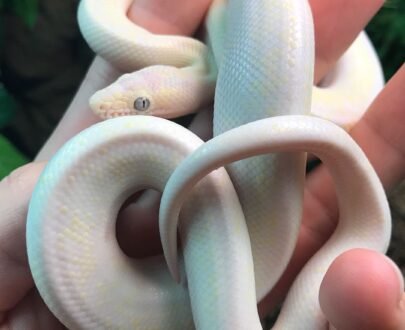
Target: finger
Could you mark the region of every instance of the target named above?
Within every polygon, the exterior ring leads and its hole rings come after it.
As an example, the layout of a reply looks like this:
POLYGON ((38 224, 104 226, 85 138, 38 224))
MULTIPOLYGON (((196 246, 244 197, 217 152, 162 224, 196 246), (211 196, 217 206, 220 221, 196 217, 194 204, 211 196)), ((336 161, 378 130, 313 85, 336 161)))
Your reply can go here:
POLYGON ((0 324, 0 329, 4 329, 1 326, 5 327, 5 329, 51 329, 53 330, 66 329, 56 318, 50 311, 43 301, 38 293, 35 289, 32 289, 8 314, 4 321, 4 325, 0 324))
POLYGON ((405 99, 403 89, 405 85, 405 63, 389 82, 382 93, 378 96, 360 122, 353 130, 351 134, 365 152, 376 170, 385 188, 389 190, 405 176, 405 104, 405 99))
POLYGON ((130 257, 141 258, 159 254, 162 250, 158 227, 158 215, 161 193, 153 190, 147 190, 133 203, 122 209, 118 216, 116 227, 117 233, 117 239, 120 246, 125 253, 130 257))
POLYGON ((16 303, 22 299, 33 286, 32 278, 30 273, 26 251, 26 242, 25 235, 28 204, 37 179, 45 164, 31 163, 18 169, 5 178, 0 183, 0 198, 1 202, 0 209, 0 311, 6 311, 12 308, 16 303))
MULTIPOLYGON (((67 111, 50 137, 36 157, 37 161, 48 161, 56 151, 69 139, 84 129, 100 120, 91 110, 88 105, 89 99, 96 91, 105 87, 113 82, 121 73, 110 65, 104 60, 97 56, 90 67, 80 87, 67 111)), ((147 0, 135 0, 128 13, 129 18, 138 24, 154 32, 164 34, 177 34, 184 35, 191 34, 198 26, 211 0, 197 0, 193 1, 183 0, 175 0, 169 1, 157 0, 153 1, 147 0)))
POLYGON ((192 1, 176 0, 166 1, 168 0, 157 0, 153 1, 147 0, 139 0, 134 1, 128 12, 128 17, 138 24, 155 33, 185 35, 192 35, 196 30, 200 24, 212 0, 196 0, 192 1))
MULTIPOLYGON (((405 84, 405 65, 403 65, 387 84, 372 104, 367 112, 357 125, 355 125, 350 134, 363 150, 376 171, 385 189, 388 190, 405 177, 405 96, 402 89, 405 84)), ((320 237, 327 237, 335 227, 338 211, 337 201, 332 180, 325 167, 323 165, 309 175, 307 181, 307 187, 308 201, 311 205, 311 214, 304 217, 304 225, 317 231, 320 237)), ((306 205, 305 210, 310 210, 306 205)))
POLYGON ((338 257, 331 265, 321 285, 319 298, 322 310, 332 325, 339 330, 355 330, 360 329, 377 330, 381 329, 394 330, 404 329, 405 323, 405 305, 404 282, 399 269, 386 257, 379 253, 362 249, 356 249, 345 253, 338 257))
POLYGON ((383 4, 384 0, 331 0, 327 1, 321 0, 310 0, 310 3, 314 19, 315 47, 316 62, 315 73, 315 83, 319 82, 325 74, 351 44, 359 33, 365 26, 383 4))

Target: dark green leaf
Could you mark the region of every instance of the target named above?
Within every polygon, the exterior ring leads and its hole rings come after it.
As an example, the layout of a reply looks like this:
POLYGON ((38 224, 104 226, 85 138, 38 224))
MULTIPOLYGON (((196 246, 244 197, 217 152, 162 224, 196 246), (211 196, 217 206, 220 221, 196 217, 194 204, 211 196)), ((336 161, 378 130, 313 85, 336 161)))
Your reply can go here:
POLYGON ((9 143, 9 141, 0 135, 0 180, 6 176, 13 170, 19 167, 28 162, 28 159, 9 143))
POLYGON ((14 113, 16 107, 16 103, 12 96, 10 95, 2 85, 0 85, 0 128, 4 127, 11 119, 14 113))
POLYGON ((388 80, 398 69, 405 62, 405 1, 401 0, 387 0, 383 7, 371 21, 367 27, 367 31, 375 46, 382 62, 386 79, 388 80))
POLYGON ((9 0, 7 3, 3 0, 1 0, 5 2, 5 6, 10 10, 23 19, 23 20, 29 27, 33 27, 36 21, 37 16, 38 12, 38 0, 9 0))

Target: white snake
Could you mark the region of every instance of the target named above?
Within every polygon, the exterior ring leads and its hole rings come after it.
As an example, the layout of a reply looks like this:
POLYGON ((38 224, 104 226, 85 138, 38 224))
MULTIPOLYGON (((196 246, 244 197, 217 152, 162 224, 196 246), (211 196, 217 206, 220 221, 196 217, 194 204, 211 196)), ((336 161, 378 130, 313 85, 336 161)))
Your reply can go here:
MULTIPOLYGON (((71 329, 211 329, 260 329, 256 304, 273 286, 284 270, 294 248, 300 224, 305 161, 304 150, 318 155, 329 168, 335 181, 339 204, 340 221, 337 230, 329 241, 310 261, 297 278, 286 299, 275 329, 323 329, 326 323, 318 304, 318 289, 323 276, 334 258, 350 248, 363 247, 383 251, 387 248, 390 232, 390 215, 384 192, 376 174, 360 149, 342 129, 325 120, 304 116, 310 112, 313 62, 313 35, 310 11, 306 0, 261 0, 253 1, 231 0, 227 5, 226 24, 219 24, 215 17, 223 18, 222 3, 218 1, 212 6, 208 20, 212 22, 210 36, 216 31, 227 40, 222 50, 213 37, 211 43, 219 69, 215 97, 214 132, 216 137, 205 144, 191 132, 164 119, 143 116, 116 118, 93 126, 69 141, 50 162, 39 180, 30 204, 27 228, 28 256, 34 279, 41 295, 53 313, 71 329), (170 270, 182 284, 178 285, 171 279, 163 257, 134 260, 127 258, 117 245, 114 231, 116 214, 125 199, 135 191, 151 187, 164 192, 160 212, 162 242, 170 270), (181 238, 185 272, 177 270, 176 231, 178 214, 181 207, 181 238), (221 165, 248 157, 281 151, 286 153, 256 157, 226 166, 234 185, 221 165)), ((181 104, 183 113, 196 110, 208 102, 213 92, 212 80, 217 76, 208 49, 200 42, 184 37, 154 36, 139 28, 133 30, 140 40, 125 52, 133 26, 123 19, 130 0, 83 0, 79 14, 82 29, 96 45, 118 42, 106 49, 97 49, 104 56, 126 68, 122 61, 138 57, 137 67, 159 63, 168 65, 148 69, 160 74, 166 70, 174 80, 151 79, 146 68, 142 74, 151 88, 128 96, 127 103, 145 108, 151 114, 163 116, 164 104, 170 110, 181 104), (96 30, 108 12, 108 28, 96 30), (190 92, 207 88, 204 99, 190 92)), ((112 116, 126 113, 118 109, 112 116)), ((106 98, 111 91, 103 91, 106 98)))

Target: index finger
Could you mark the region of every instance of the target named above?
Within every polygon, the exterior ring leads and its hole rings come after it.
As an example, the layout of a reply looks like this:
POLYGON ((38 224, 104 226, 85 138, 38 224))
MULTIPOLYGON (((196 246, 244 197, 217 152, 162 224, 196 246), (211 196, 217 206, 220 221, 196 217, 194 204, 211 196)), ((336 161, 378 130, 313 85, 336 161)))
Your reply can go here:
POLYGON ((33 282, 29 268, 26 250, 25 230, 26 226, 26 217, 28 210, 28 205, 36 181, 44 166, 43 163, 34 164, 30 163, 14 171, 7 177, 0 181, 0 200, 2 201, 0 205, 0 313, 7 311, 14 307, 27 293, 33 286, 33 282))
POLYGON ((315 73, 315 83, 319 82, 328 71, 351 44, 357 36, 384 3, 384 0, 331 0, 327 1, 321 0, 309 0, 314 19, 315 47, 316 62, 315 73))

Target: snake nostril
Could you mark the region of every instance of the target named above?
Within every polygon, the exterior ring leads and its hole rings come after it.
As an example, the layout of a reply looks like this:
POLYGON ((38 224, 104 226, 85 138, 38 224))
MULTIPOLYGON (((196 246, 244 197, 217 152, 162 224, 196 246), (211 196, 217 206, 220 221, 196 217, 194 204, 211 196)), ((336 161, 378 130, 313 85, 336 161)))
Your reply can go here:
POLYGON ((89 100, 89 105, 93 112, 98 115, 104 112, 105 112, 106 108, 104 103, 99 100, 101 99, 97 96, 97 92, 96 94, 92 96, 89 100))

